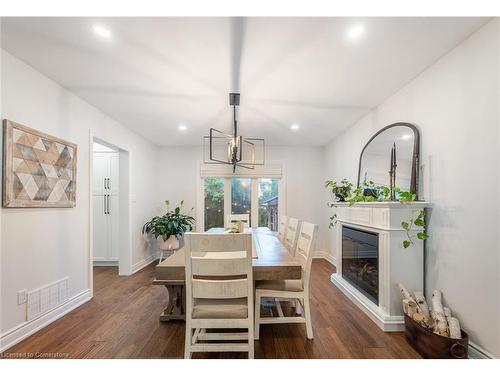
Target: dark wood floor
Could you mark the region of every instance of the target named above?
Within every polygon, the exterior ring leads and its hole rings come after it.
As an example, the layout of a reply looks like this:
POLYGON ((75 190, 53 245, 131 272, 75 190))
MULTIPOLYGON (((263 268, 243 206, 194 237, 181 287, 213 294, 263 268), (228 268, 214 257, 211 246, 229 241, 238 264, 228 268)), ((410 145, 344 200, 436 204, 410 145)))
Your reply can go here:
MULTIPOLYGON (((95 267, 94 272, 94 298, 90 301, 7 351, 11 353, 38 352, 55 353, 67 353, 70 358, 183 358, 185 326, 183 322, 160 322, 158 318, 166 303, 167 293, 164 287, 151 285, 154 274, 154 265, 150 265, 132 276, 124 277, 117 275, 117 267, 95 267)), ((384 333, 331 283, 329 278, 335 267, 326 261, 318 259, 313 262, 311 281, 311 311, 315 339, 310 341, 306 339, 305 326, 300 324, 268 325, 261 326, 261 339, 255 342, 255 358, 419 358, 418 354, 409 346, 402 333, 384 333)), ((211 353, 197 356, 207 358, 244 358, 247 354, 225 353, 211 353)))

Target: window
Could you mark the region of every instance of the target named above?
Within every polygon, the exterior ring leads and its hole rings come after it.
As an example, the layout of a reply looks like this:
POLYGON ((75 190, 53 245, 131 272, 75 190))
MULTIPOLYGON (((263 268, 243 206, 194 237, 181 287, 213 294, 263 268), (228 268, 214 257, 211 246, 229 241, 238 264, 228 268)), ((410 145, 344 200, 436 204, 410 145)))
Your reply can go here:
POLYGON ((259 208, 258 207, 259 216, 258 227, 268 227, 272 231, 278 231, 279 218, 278 211, 278 191, 279 185, 277 179, 263 178, 258 180, 258 186, 259 208))
POLYGON ((267 227, 273 231, 278 231, 279 217, 279 207, 282 203, 279 198, 280 178, 234 177, 205 177, 202 184, 204 201, 204 221, 203 226, 205 231, 214 228, 222 228, 226 226, 227 219, 227 215, 232 214, 242 214, 249 215, 250 222, 250 226, 255 227, 267 227))
POLYGON ((250 178, 231 178, 231 214, 248 214, 250 217, 250 223, 251 221, 251 204, 252 186, 252 182, 250 178))
POLYGON ((205 192, 205 204, 204 217, 205 231, 214 227, 224 227, 224 178, 206 178, 204 186, 205 192))

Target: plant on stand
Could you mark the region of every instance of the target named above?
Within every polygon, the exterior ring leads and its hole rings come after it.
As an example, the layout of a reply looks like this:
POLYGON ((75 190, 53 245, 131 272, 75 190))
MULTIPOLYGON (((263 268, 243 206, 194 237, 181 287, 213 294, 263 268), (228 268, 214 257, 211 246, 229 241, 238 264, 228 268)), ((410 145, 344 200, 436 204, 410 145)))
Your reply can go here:
POLYGON ((180 205, 171 210, 170 209, 170 203, 167 199, 165 203, 167 207, 167 212, 163 215, 154 217, 149 221, 144 224, 142 231, 143 235, 145 233, 153 235, 157 240, 160 236, 163 240, 160 246, 160 250, 173 250, 179 248, 179 241, 186 231, 192 231, 195 219, 190 215, 181 213, 181 211, 184 201, 180 201, 180 205))

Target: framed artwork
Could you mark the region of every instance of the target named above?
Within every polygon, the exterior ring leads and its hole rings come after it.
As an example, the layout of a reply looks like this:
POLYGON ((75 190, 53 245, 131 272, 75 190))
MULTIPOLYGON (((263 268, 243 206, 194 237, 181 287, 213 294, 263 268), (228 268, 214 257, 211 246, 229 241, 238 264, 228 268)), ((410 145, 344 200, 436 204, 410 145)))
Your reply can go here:
POLYGON ((27 127, 5 119, 4 124, 3 192, 3 207, 74 207, 76 203, 76 179, 77 157, 77 145, 27 127))

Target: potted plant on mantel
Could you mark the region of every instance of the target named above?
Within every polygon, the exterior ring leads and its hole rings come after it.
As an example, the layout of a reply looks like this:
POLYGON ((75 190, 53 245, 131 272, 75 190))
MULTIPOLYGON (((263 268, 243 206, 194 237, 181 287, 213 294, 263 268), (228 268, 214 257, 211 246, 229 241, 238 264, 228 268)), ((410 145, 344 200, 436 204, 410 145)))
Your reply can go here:
POLYGON ((165 203, 167 207, 167 213, 161 216, 154 217, 149 221, 144 224, 142 231, 143 235, 145 233, 153 235, 157 240, 160 236, 163 240, 160 246, 160 250, 174 250, 179 248, 179 241, 185 232, 192 230, 195 219, 191 216, 180 212, 185 201, 181 201, 179 205, 171 211, 169 207, 171 203, 166 199, 165 203))
POLYGON ((333 180, 329 180, 325 181, 325 188, 329 189, 332 195, 333 200, 343 202, 350 196, 353 184, 344 177, 339 183, 333 180))

